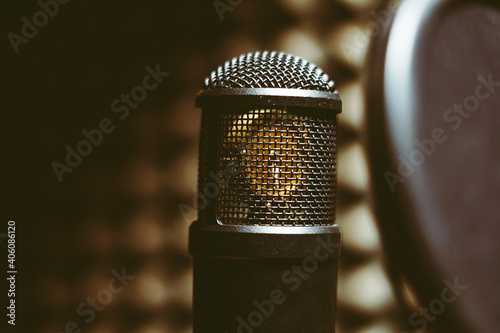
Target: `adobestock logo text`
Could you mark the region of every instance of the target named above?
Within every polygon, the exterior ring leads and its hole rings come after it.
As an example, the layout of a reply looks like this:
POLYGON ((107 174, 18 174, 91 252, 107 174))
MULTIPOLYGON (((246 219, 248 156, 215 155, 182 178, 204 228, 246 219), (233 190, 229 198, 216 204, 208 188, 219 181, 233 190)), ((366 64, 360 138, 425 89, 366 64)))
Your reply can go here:
MULTIPOLYGON (((65 145, 66 155, 63 162, 53 161, 51 166, 59 182, 63 182, 63 175, 66 173, 72 173, 82 162, 84 157, 88 157, 93 152, 94 148, 99 146, 103 142, 105 134, 111 134, 116 128, 116 126, 111 118, 106 117, 99 120, 97 128, 91 129, 83 129, 81 132, 84 138, 73 146, 65 145)), ((149 91, 156 89, 170 73, 166 72, 162 72, 160 68, 160 64, 157 64, 155 68, 148 66, 145 67, 147 73, 142 80, 142 84, 136 86, 131 89, 130 94, 123 93, 116 99, 111 102, 110 108, 113 113, 118 114, 118 118, 122 121, 126 119, 130 114, 131 109, 136 109, 140 103, 146 99, 149 91)))
POLYGON ((19 51, 19 46, 22 44, 27 44, 32 39, 37 36, 39 29, 44 27, 48 24, 49 20, 58 14, 60 9, 60 5, 68 4, 71 0, 39 0, 38 4, 41 9, 32 15, 31 19, 25 16, 21 17, 22 24, 19 35, 13 32, 8 32, 7 37, 16 55, 19 51))

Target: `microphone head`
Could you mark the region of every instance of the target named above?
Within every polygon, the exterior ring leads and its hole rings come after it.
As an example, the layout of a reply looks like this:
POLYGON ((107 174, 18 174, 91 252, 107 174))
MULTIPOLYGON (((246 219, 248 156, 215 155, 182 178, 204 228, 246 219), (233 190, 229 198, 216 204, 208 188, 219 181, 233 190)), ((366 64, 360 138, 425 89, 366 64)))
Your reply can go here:
POLYGON ((275 88, 298 89, 313 90, 329 92, 335 92, 335 84, 323 70, 315 65, 301 58, 282 52, 266 52, 260 52, 250 53, 236 57, 220 66, 205 79, 204 89, 237 88, 275 88))
POLYGON ((270 52, 255 52, 233 58, 215 71, 205 80, 204 89, 197 95, 197 105, 203 108, 200 145, 199 186, 199 221, 224 225, 299 226, 327 226, 335 224, 337 114, 341 112, 341 100, 335 89, 335 85, 321 69, 301 58, 284 53, 270 52))

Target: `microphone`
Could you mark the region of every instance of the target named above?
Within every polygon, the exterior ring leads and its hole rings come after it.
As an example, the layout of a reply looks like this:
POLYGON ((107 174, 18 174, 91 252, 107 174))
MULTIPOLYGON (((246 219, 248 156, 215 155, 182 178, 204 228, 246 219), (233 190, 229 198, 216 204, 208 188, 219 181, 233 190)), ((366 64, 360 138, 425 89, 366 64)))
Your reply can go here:
POLYGON ((335 89, 335 85, 321 69, 301 58, 286 54, 266 51, 245 54, 228 61, 205 80, 204 89, 197 94, 196 105, 202 108, 198 185, 198 219, 190 227, 189 251, 194 258, 193 309, 193 333, 300 333, 313 333, 334 332, 337 288, 337 259, 340 254, 341 232, 335 221, 337 118, 342 108, 342 101, 335 89))

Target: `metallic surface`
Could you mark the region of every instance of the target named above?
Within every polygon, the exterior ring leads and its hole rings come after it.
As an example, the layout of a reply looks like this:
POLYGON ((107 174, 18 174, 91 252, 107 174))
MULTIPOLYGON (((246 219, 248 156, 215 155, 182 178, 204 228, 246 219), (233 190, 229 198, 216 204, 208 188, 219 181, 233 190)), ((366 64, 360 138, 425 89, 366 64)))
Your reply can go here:
POLYGON ((313 90, 335 92, 335 85, 323 71, 323 70, 303 59, 281 52, 265 52, 250 53, 236 57, 221 66, 208 77, 206 78, 204 89, 237 88, 281 88, 313 90))
POLYGON ((332 92, 300 89, 278 88, 225 88, 223 89, 218 89, 202 90, 198 95, 196 101, 198 107, 206 107, 220 105, 238 107, 251 105, 268 106, 272 106, 276 107, 282 105, 324 109, 328 109, 333 113, 340 113, 342 108, 342 102, 339 96, 336 92, 332 92))
POLYGON ((227 258, 252 259, 265 258, 282 259, 314 257, 320 237, 326 243, 334 244, 330 257, 340 257, 340 244, 341 232, 337 225, 321 227, 311 227, 307 228, 297 227, 276 228, 270 227, 240 225, 236 226, 229 226, 213 225, 195 222, 190 229, 190 253, 196 256, 227 258))
MULTIPOLYGON (((337 125, 335 117, 327 112, 314 112, 310 110, 297 109, 289 110, 258 109, 245 112, 231 110, 219 113, 218 146, 218 170, 226 170, 230 164, 235 170, 231 176, 220 182, 220 192, 217 199, 216 214, 217 220, 223 224, 315 225, 334 224, 335 220, 336 145, 337 125)), ((214 111, 211 116, 216 116, 214 111)))
POLYGON ((318 333, 330 333, 335 331, 336 287, 331 281, 336 281, 337 273, 336 259, 330 259, 311 267, 310 273, 303 271, 301 277, 292 273, 293 267, 302 267, 304 263, 303 259, 273 260, 249 260, 194 257, 194 275, 203 277, 194 281, 194 333, 235 332, 251 332, 274 333, 278 332, 297 333, 311 332, 318 333), (203 297, 197 297, 202 293, 203 297))

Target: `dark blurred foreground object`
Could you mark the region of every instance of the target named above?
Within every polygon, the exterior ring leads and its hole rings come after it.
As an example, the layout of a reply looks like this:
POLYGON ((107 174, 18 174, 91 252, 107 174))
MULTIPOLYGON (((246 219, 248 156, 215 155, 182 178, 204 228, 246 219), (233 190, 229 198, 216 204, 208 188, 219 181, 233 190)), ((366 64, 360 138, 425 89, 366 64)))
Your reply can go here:
POLYGON ((500 108, 500 11, 498 3, 485 1, 451 1, 409 0, 403 2, 389 29, 374 42, 369 70, 370 74, 368 89, 368 141, 376 208, 388 254, 397 269, 401 269, 419 296, 422 306, 418 314, 409 317, 409 324, 419 330, 431 325, 436 332, 464 332, 487 333, 498 332, 500 327, 500 108))
POLYGON ((282 53, 256 52, 241 56, 225 63, 206 80, 204 90, 197 95, 197 105, 203 108, 200 144, 198 219, 190 228, 190 252, 194 257, 194 333, 232 332, 251 333, 302 332, 320 333, 335 332, 337 269, 337 258, 340 252, 340 231, 335 221, 337 113, 341 113, 341 101, 334 84, 322 70, 300 58, 282 53))

